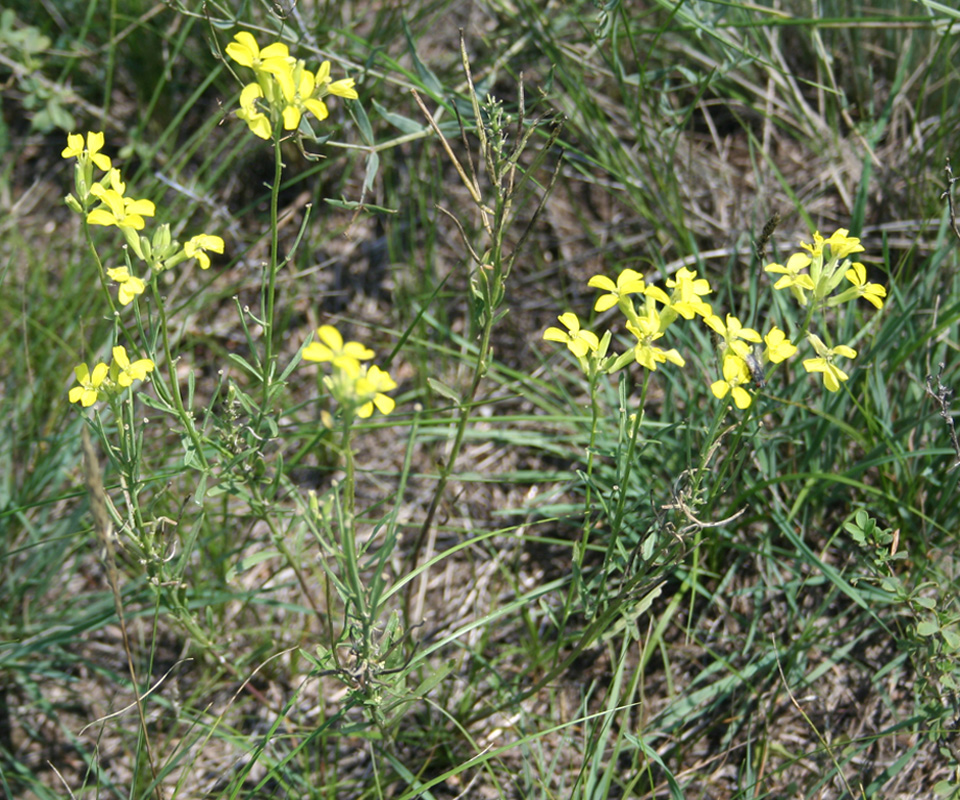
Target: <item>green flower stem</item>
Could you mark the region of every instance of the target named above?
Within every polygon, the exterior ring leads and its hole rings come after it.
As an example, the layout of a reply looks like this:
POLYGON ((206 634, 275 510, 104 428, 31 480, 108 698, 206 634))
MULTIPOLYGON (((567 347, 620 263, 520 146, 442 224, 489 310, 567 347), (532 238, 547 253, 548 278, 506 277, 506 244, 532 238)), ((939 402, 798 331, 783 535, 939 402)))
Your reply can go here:
MULTIPOLYGON (((164 305, 158 289, 156 278, 150 282, 160 321, 160 330, 164 353, 170 376, 173 391, 165 390, 173 402, 176 412, 192 443, 201 465, 202 471, 209 472, 209 465, 203 450, 202 441, 196 428, 191 414, 185 409, 182 399, 179 383, 176 374, 176 364, 171 351, 168 329, 168 322, 164 305)), ((155 370, 154 374, 159 378, 155 370)), ((158 380, 158 384, 163 382, 158 380)))
POLYGON ((336 494, 344 499, 345 505, 340 512, 341 550, 344 561, 347 585, 352 595, 355 617, 359 620, 361 632, 358 638, 361 645, 361 658, 367 659, 371 654, 374 622, 373 615, 367 605, 367 598, 360 571, 356 537, 355 495, 356 485, 356 465, 351 443, 354 418, 352 413, 344 414, 341 442, 341 448, 344 458, 345 477, 342 485, 343 491, 336 494))
POLYGON ((278 271, 279 243, 278 208, 283 165, 280 142, 282 132, 279 125, 273 125, 273 137, 275 170, 271 190, 270 213, 271 244, 270 255, 265 285, 265 296, 261 300, 263 317, 262 322, 264 333, 263 392, 262 411, 266 413, 270 395, 269 391, 273 376, 273 363, 275 358, 273 341, 274 331, 274 314, 276 294, 276 280, 278 271))
POLYGON ((630 432, 624 470, 621 476, 618 476, 619 487, 614 517, 611 527, 611 541, 604 558, 604 571, 608 570, 611 559, 615 551, 615 544, 621 528, 627 505, 627 490, 633 465, 637 441, 644 414, 645 400, 649 384, 650 371, 644 370, 640 396, 630 432))

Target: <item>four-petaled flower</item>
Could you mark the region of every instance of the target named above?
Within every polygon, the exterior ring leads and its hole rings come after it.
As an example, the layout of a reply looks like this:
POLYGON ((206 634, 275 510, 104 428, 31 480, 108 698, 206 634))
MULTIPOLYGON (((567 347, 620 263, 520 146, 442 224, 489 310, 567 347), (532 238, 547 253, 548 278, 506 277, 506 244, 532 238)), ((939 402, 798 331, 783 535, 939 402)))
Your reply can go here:
POLYGON ((156 209, 154 203, 148 199, 132 199, 124 196, 126 185, 121 181, 119 170, 111 169, 107 175, 111 188, 107 188, 101 183, 94 183, 90 190, 90 194, 98 198, 102 204, 97 208, 92 210, 87 217, 88 224, 107 226, 115 225, 123 229, 141 230, 145 227, 144 216, 154 216, 156 209))
POLYGON ((287 69, 294 63, 294 59, 290 57, 287 45, 279 42, 271 44, 261 49, 251 33, 243 31, 236 34, 233 42, 229 43, 225 49, 228 56, 241 65, 251 68, 256 72, 263 72, 271 74, 276 74, 287 69))
POLYGON ((354 79, 350 78, 341 79, 336 81, 331 81, 330 74, 330 61, 323 61, 317 71, 315 79, 316 89, 316 96, 321 97, 328 94, 341 97, 347 99, 358 99, 358 95, 355 89, 355 83, 354 79))
POLYGON ((596 351, 599 346, 599 340, 595 333, 581 329, 579 320, 576 314, 572 312, 567 312, 557 317, 567 330, 565 331, 555 327, 548 327, 542 336, 544 340, 553 341, 566 344, 572 353, 579 358, 583 358, 590 351, 596 351))
POLYGON ((834 363, 835 357, 840 356, 851 359, 856 357, 857 352, 848 346, 844 345, 839 345, 833 348, 829 348, 814 334, 808 334, 808 339, 818 354, 818 358, 805 359, 802 364, 806 370, 811 373, 817 372, 822 373, 825 387, 832 392, 839 391, 840 383, 848 379, 848 375, 834 363))
POLYGON ((701 299, 704 295, 710 294, 712 290, 708 280, 697 277, 697 272, 686 268, 682 268, 677 271, 675 279, 667 279, 665 283, 667 287, 673 289, 668 305, 687 320, 692 320, 696 314, 705 318, 712 315, 712 306, 701 299))
POLYGON ((316 76, 306 68, 301 60, 293 69, 285 73, 276 75, 280 85, 285 103, 282 110, 283 126, 285 130, 294 130, 298 128, 303 112, 308 111, 312 113, 321 121, 327 118, 329 112, 325 104, 314 96, 316 87, 316 76))
MULTIPOLYGON (((882 298, 886 296, 886 290, 882 285, 874 283, 868 283, 866 279, 866 269, 863 263, 854 262, 844 275, 855 286, 852 290, 858 297, 862 297, 875 306, 878 310, 882 308, 883 304, 882 298)), ((848 292, 843 292, 837 299, 843 298, 848 292)))
POLYGON ((320 341, 312 342, 303 349, 302 358, 307 361, 318 362, 330 362, 333 366, 346 372, 352 377, 358 377, 361 371, 361 361, 372 359, 376 353, 360 343, 355 341, 345 343, 340 333, 334 326, 324 325, 317 329, 317 334, 320 341))
POLYGON ((143 280, 134 276, 130 275, 128 268, 125 266, 123 267, 107 269, 107 275, 119 285, 118 294, 118 300, 122 306, 126 306, 137 296, 141 294, 145 291, 145 284, 143 280))
POLYGON ((728 313, 725 324, 716 314, 704 318, 704 322, 725 340, 724 355, 731 350, 742 359, 745 359, 752 348, 747 342, 758 343, 762 341, 760 334, 755 329, 744 327, 738 318, 728 313))
POLYGON ((805 292, 815 290, 815 284, 810 275, 800 271, 810 266, 812 260, 809 255, 802 253, 793 253, 785 265, 770 263, 763 269, 768 273, 784 275, 774 285, 775 290, 790 288, 791 292, 801 306, 806 306, 807 300, 805 292))
POLYGON ((661 329, 659 313, 652 309, 646 315, 639 318, 636 324, 627 321, 626 327, 638 340, 633 349, 634 359, 642 366, 651 371, 656 371, 658 363, 670 362, 683 368, 685 361, 676 349, 667 350, 654 346, 653 342, 665 335, 661 329))
POLYGON ((151 359, 139 359, 133 362, 130 361, 123 346, 115 346, 112 351, 114 360, 110 367, 111 377, 120 387, 130 387, 134 380, 144 380, 149 372, 153 371, 155 364, 151 359))
POLYGON ((201 268, 205 270, 209 268, 211 262, 209 257, 206 253, 207 250, 220 254, 224 253, 224 241, 221 237, 214 235, 200 234, 193 237, 184 244, 184 252, 187 258, 196 258, 201 268))
POLYGON ((397 388, 397 384, 388 373, 375 365, 370 365, 364 373, 357 378, 355 388, 357 399, 361 404, 356 411, 357 416, 363 419, 369 418, 372 414, 375 406, 382 414, 387 415, 392 412, 396 405, 395 400, 384 393, 397 388))
POLYGON ((110 170, 112 166, 111 159, 107 156, 99 152, 103 147, 105 138, 103 132, 88 132, 86 138, 86 146, 84 146, 84 137, 78 133, 68 134, 68 144, 61 154, 64 159, 76 158, 80 161, 87 159, 104 172, 110 170))
POLYGON ((764 336, 764 340, 766 347, 763 355, 764 359, 772 363, 779 363, 793 356, 797 351, 797 347, 790 342, 786 337, 785 333, 776 326, 774 326, 769 333, 764 336))
POLYGON ((257 83, 252 83, 245 86, 240 95, 240 110, 236 111, 237 117, 247 122, 249 128, 252 133, 262 139, 270 139, 272 132, 270 120, 258 107, 256 101, 264 96, 261 86, 257 83))
POLYGON ((618 304, 623 299, 632 294, 641 294, 645 292, 646 286, 644 279, 639 273, 631 269, 624 269, 617 277, 616 283, 604 275, 597 275, 590 278, 588 282, 588 286, 601 289, 608 293, 600 296, 596 301, 594 308, 597 312, 603 312, 618 304))
POLYGON ((80 385, 70 389, 68 397, 71 403, 79 403, 84 407, 88 407, 96 403, 99 398, 100 388, 108 374, 108 366, 103 363, 96 364, 91 374, 88 365, 84 362, 74 368, 76 379, 80 385))
POLYGON ((728 393, 732 393, 733 400, 737 407, 742 410, 748 408, 752 402, 752 395, 743 387, 751 383, 751 374, 747 364, 744 359, 729 352, 723 359, 723 379, 715 381, 710 387, 714 395, 719 399, 723 399, 728 393))

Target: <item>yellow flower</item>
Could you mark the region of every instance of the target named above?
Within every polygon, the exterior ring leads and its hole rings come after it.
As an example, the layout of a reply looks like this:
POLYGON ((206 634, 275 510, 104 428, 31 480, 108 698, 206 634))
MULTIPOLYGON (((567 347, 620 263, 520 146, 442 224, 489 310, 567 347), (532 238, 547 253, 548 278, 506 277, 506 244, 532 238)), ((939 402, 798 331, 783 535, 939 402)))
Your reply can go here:
POLYGON ((358 99, 358 95, 354 88, 355 82, 353 78, 342 79, 335 81, 331 81, 330 76, 330 61, 324 61, 318 69, 315 78, 315 82, 317 89, 317 96, 321 97, 327 94, 338 96, 347 99, 358 99))
POLYGON ((145 282, 134 276, 130 275, 128 268, 125 266, 107 270, 107 275, 119 284, 118 295, 118 300, 122 306, 126 306, 137 296, 141 294, 145 291, 145 282))
POLYGON ((384 415, 391 413, 395 407, 395 400, 384 393, 397 388, 397 384, 388 373, 372 364, 364 374, 358 377, 355 386, 357 398, 361 404, 356 411, 358 417, 365 419, 371 416, 375 407, 384 415))
POLYGON ((837 229, 828 239, 824 239, 818 232, 814 232, 814 244, 810 245, 801 242, 801 247, 809 251, 813 259, 823 254, 824 247, 829 245, 831 259, 838 261, 853 253, 862 252, 865 248, 860 245, 860 238, 848 237, 849 229, 837 229))
POLYGON ((667 279, 665 283, 667 287, 673 289, 669 302, 669 306, 686 319, 691 320, 698 314, 705 318, 712 315, 712 307, 700 298, 712 292, 709 281, 703 278, 697 278, 697 272, 686 268, 682 268, 677 271, 675 279, 667 279))
POLYGON ((806 359, 802 363, 806 370, 811 373, 817 372, 822 374, 825 387, 832 392, 839 391, 840 383, 848 380, 848 375, 834 363, 835 357, 855 358, 858 353, 847 345, 839 345, 833 348, 829 348, 814 334, 808 334, 808 339, 818 354, 818 358, 806 359))
POLYGON ((68 134, 68 144, 61 154, 64 159, 76 158, 80 161, 87 159, 103 171, 111 170, 112 163, 109 157, 99 152, 104 145, 104 132, 88 132, 86 138, 86 147, 84 147, 84 138, 80 133, 68 134))
POLYGON ((122 387, 130 387, 134 380, 144 380, 149 372, 153 371, 155 364, 151 359, 140 359, 131 363, 123 346, 117 346, 112 349, 114 359, 110 369, 112 379, 122 387))
POLYGON ((590 278, 587 286, 603 289, 607 294, 600 295, 595 304, 594 309, 599 312, 603 312, 616 305, 622 300, 633 294, 644 293, 646 288, 645 281, 639 273, 631 269, 625 269, 618 275, 615 283, 609 278, 603 275, 597 275, 590 278))
POLYGON ((320 341, 312 342, 304 348, 302 358, 307 361, 318 362, 329 362, 336 368, 343 370, 353 377, 359 376, 361 371, 361 361, 368 360, 374 357, 374 351, 355 341, 345 343, 340 332, 334 327, 327 324, 317 329, 317 334, 320 341))
POLYGON ((579 320, 576 314, 572 312, 566 312, 558 317, 559 321, 566 327, 567 331, 554 327, 547 328, 543 335, 544 340, 565 343, 572 353, 579 358, 583 358, 589 351, 596 351, 599 346, 599 339, 594 333, 581 329, 579 320))
POLYGON ((685 366, 685 361, 676 349, 664 350, 652 344, 664 335, 661 326, 660 316, 655 309, 650 309, 646 315, 638 318, 637 324, 627 322, 626 327, 636 337, 638 341, 633 350, 634 358, 640 365, 651 371, 657 371, 657 364, 669 362, 681 367, 685 366))
POLYGON ((98 198, 102 204, 87 215, 88 224, 108 226, 115 225, 121 228, 141 230, 145 227, 144 216, 155 216, 155 204, 147 199, 136 199, 125 197, 126 184, 121 181, 119 170, 114 168, 110 170, 107 177, 111 188, 107 188, 101 183, 94 183, 90 190, 90 194, 98 198))
POLYGON ((270 139, 273 132, 269 118, 257 108, 256 100, 264 96, 261 86, 257 83, 252 83, 245 86, 240 95, 240 109, 236 113, 238 118, 245 121, 253 134, 265 140, 270 139))
POLYGON ((84 407, 88 407, 94 404, 99 398, 100 388, 107 376, 108 366, 103 363, 96 364, 92 373, 90 371, 86 363, 82 363, 74 368, 77 381, 80 385, 69 390, 69 400, 72 404, 78 402, 84 407))
POLYGON ((711 383, 711 390, 718 399, 722 399, 731 392, 735 405, 742 410, 748 408, 752 402, 752 395, 742 387, 750 385, 751 375, 748 366, 744 359, 736 355, 728 354, 723 361, 723 379, 711 383))
POLYGON ((790 342, 786 337, 785 333, 775 325, 768 334, 764 336, 764 341, 767 346, 764 352, 764 359, 774 363, 779 363, 792 356, 796 353, 797 347, 790 342))
POLYGON ((209 257, 206 253, 207 250, 220 254, 224 253, 224 242, 221 237, 214 235, 201 234, 193 237, 184 244, 184 252, 187 258, 196 258, 201 268, 205 270, 209 268, 211 262, 209 257))
POLYGON ((314 74, 306 69, 303 62, 299 61, 293 69, 277 77, 286 104, 282 110, 285 130, 294 130, 298 128, 303 111, 309 111, 321 121, 329 115, 326 105, 314 96, 316 86, 314 74))
MULTIPOLYGON (((874 283, 866 283, 866 268, 862 263, 854 262, 844 275, 855 287, 856 296, 862 297, 879 309, 883 306, 882 298, 886 296, 886 290, 882 285, 874 283)), ((843 292, 840 297, 847 294, 843 292)))
POLYGON ((731 314, 727 315, 725 324, 718 316, 712 314, 704 318, 704 322, 725 340, 724 355, 731 350, 743 360, 752 349, 746 342, 757 343, 762 341, 760 334, 754 329, 744 327, 738 318, 731 314))
POLYGON ((261 50, 256 40, 249 32, 241 31, 235 35, 234 40, 225 49, 228 56, 241 65, 252 68, 256 72, 275 74, 293 63, 294 59, 290 57, 287 45, 279 42, 271 44, 261 50))

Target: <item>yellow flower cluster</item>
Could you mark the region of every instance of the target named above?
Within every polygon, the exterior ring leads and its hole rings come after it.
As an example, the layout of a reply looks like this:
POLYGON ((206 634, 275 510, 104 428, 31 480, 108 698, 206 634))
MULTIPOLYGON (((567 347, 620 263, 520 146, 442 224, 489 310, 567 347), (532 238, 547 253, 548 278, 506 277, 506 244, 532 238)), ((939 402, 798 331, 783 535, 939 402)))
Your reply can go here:
MULTIPOLYGON (((151 200, 128 197, 120 170, 114 167, 110 158, 101 152, 104 145, 104 133, 88 132, 85 139, 80 133, 69 134, 67 146, 61 153, 65 159, 75 159, 75 194, 67 195, 66 204, 75 211, 83 214, 88 225, 115 226, 122 232, 133 253, 148 266, 151 275, 170 268, 188 259, 195 258, 203 270, 211 265, 206 251, 224 253, 224 240, 219 236, 203 234, 193 237, 183 246, 171 237, 169 225, 160 225, 151 238, 138 235, 146 226, 144 217, 154 217, 157 208, 151 200), (94 167, 106 173, 98 181, 93 179, 94 167)), ((146 282, 134 274, 129 259, 127 265, 106 270, 107 275, 118 284, 118 301, 124 307, 145 291, 146 282)))
POLYGON ((753 383, 763 383, 763 363, 779 363, 797 350, 775 325, 764 338, 755 330, 745 327, 737 317, 728 314, 725 320, 714 314, 711 304, 703 299, 713 292, 710 283, 692 270, 682 267, 673 277, 665 281, 666 290, 647 282, 639 273, 631 269, 623 270, 614 280, 602 275, 592 277, 587 284, 604 292, 596 301, 594 310, 600 313, 617 306, 626 319, 626 329, 636 340, 634 345, 623 354, 606 356, 612 333, 606 333, 602 339, 582 328, 576 314, 568 312, 558 318, 566 330, 554 327, 548 328, 543 335, 543 339, 565 343, 578 360, 588 374, 594 366, 602 372, 614 372, 634 361, 650 371, 667 362, 683 368, 687 362, 675 348, 664 348, 657 343, 677 319, 692 320, 699 319, 722 339, 721 354, 723 378, 713 383, 710 388, 719 399, 731 394, 738 408, 746 408, 752 403, 752 394, 748 390, 753 383), (766 342, 767 346, 759 358, 753 354, 752 343, 766 342))
POLYGON ((336 327, 325 325, 317 329, 318 341, 311 342, 303 350, 302 356, 305 361, 331 364, 332 373, 323 378, 324 385, 348 416, 355 415, 363 419, 371 417, 375 408, 386 416, 395 409, 395 400, 385 393, 398 387, 387 372, 374 365, 362 364, 375 356, 374 351, 355 341, 345 342, 336 327))
MULTIPOLYGON (((222 237, 206 234, 195 235, 183 246, 172 237, 169 224, 158 225, 151 238, 139 234, 146 226, 145 217, 155 217, 156 207, 152 200, 129 197, 120 171, 103 152, 105 138, 103 132, 88 132, 85 137, 78 133, 70 133, 61 157, 76 160, 74 179, 75 192, 64 198, 69 208, 82 215, 87 225, 116 226, 123 234, 129 247, 125 252, 126 265, 105 269, 105 276, 117 284, 117 300, 121 306, 128 306, 145 292, 148 282, 134 274, 130 251, 146 265, 149 278, 188 259, 195 258, 203 270, 210 266, 209 252, 224 253, 224 243, 222 237), (104 173, 96 180, 94 170, 104 173)), ((89 408, 103 395, 114 396, 137 380, 142 380, 155 366, 153 361, 147 358, 130 361, 123 346, 113 347, 112 364, 98 363, 91 370, 85 362, 73 368, 78 384, 69 391, 69 401, 89 408)))
POLYGON ((348 99, 358 99, 353 79, 332 80, 330 76, 330 62, 325 60, 315 72, 307 69, 305 62, 291 57, 287 45, 280 42, 272 43, 261 49, 253 36, 247 32, 239 32, 226 48, 227 55, 239 64, 254 70, 255 81, 243 87, 240 97, 240 110, 236 112, 238 117, 246 122, 252 133, 263 139, 270 139, 277 125, 282 123, 282 130, 298 130, 303 113, 309 112, 322 122, 329 113, 323 98, 332 95, 348 99))
MULTIPOLYGON (((575 312, 566 312, 558 318, 564 328, 550 327, 543 333, 543 339, 566 344, 586 374, 616 371, 633 361, 653 372, 666 361, 682 368, 686 361, 675 348, 666 349, 657 342, 677 319, 699 319, 718 337, 722 377, 710 384, 711 392, 720 399, 730 396, 737 407, 746 410, 753 401, 753 389, 765 386, 765 365, 778 364, 793 356, 798 349, 776 324, 765 334, 744 326, 736 316, 728 314, 722 319, 704 298, 713 292, 710 282, 684 267, 664 283, 669 292, 647 282, 633 269, 622 270, 615 281, 603 275, 592 277, 587 285, 604 291, 593 307, 599 313, 617 306, 626 319, 626 328, 637 342, 622 355, 606 355, 612 335, 609 331, 601 337, 583 328, 575 312)), ((768 264, 765 271, 782 275, 774 289, 789 288, 801 306, 829 307, 862 297, 880 309, 886 292, 883 286, 867 282, 865 266, 847 257, 864 249, 858 239, 849 237, 843 228, 826 240, 816 232, 813 245, 801 244, 807 252, 792 255, 786 265, 768 264), (853 286, 833 295, 844 277, 853 286)), ((812 332, 805 335, 817 355, 802 362, 808 372, 821 374, 826 388, 834 393, 848 376, 835 363, 836 357, 853 358, 857 352, 844 344, 830 348, 812 332)))

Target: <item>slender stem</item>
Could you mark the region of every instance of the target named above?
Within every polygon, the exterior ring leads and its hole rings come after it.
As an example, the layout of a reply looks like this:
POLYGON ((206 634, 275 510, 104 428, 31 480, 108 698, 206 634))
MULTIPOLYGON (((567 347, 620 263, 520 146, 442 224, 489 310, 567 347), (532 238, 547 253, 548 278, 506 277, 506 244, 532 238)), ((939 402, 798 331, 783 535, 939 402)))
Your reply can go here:
POLYGON ((171 351, 168 329, 168 323, 164 305, 156 284, 155 280, 150 282, 159 317, 161 337, 172 389, 169 393, 178 416, 185 430, 193 445, 198 459, 204 472, 209 471, 209 465, 203 450, 203 445, 191 414, 185 408, 183 403, 178 379, 176 375, 176 364, 171 351))
POLYGON ((273 375, 274 348, 273 344, 274 328, 274 315, 276 292, 276 279, 278 270, 279 246, 278 208, 283 163, 280 145, 281 131, 279 125, 275 125, 273 138, 275 167, 273 183, 271 189, 270 215, 271 241, 270 259, 267 269, 266 296, 262 306, 265 347, 265 355, 263 367, 263 408, 265 412, 269 396, 269 391, 273 375))

